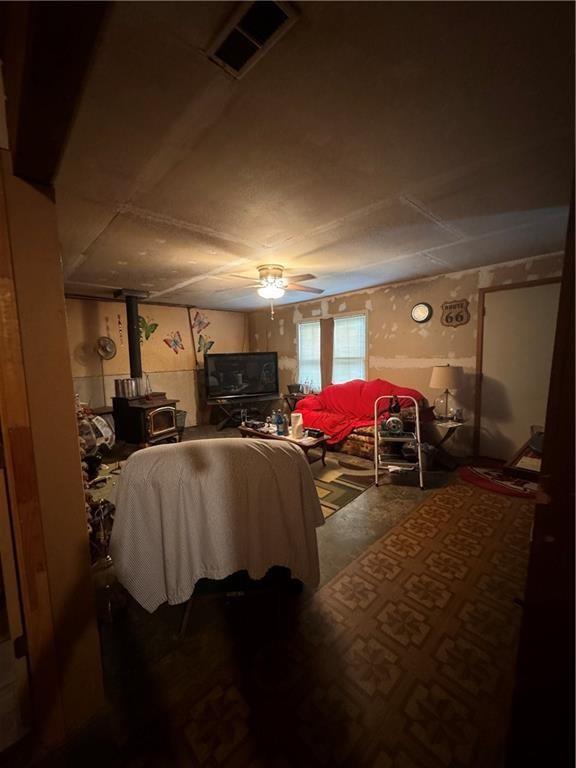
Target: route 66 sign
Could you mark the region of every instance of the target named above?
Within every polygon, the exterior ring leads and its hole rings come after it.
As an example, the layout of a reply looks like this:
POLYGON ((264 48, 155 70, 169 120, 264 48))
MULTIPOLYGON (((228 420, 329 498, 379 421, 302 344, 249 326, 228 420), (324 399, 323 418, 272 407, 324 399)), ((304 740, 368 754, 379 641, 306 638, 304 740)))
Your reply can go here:
POLYGON ((468 300, 464 299, 455 301, 442 303, 442 308, 441 323, 446 326, 455 327, 466 324, 470 321, 469 304, 468 300))

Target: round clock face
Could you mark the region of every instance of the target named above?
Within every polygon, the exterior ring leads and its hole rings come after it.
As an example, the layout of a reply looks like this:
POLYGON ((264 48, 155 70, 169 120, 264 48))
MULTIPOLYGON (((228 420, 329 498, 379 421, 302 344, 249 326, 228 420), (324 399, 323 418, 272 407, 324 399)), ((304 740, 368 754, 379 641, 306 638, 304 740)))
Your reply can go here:
POLYGON ((420 323, 426 322, 431 318, 432 314, 432 308, 430 304, 426 303, 418 303, 412 308, 411 312, 411 316, 414 321, 420 323))

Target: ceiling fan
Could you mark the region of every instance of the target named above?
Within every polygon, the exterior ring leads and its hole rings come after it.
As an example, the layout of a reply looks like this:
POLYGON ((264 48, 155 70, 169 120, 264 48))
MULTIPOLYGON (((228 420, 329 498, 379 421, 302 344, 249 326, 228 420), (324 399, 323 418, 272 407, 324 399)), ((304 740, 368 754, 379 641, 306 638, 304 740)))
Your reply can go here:
MULTIPOLYGON (((286 291, 297 291, 318 294, 322 294, 325 290, 315 287, 303 285, 300 283, 317 278, 314 274, 305 274, 284 276, 285 268, 278 264, 265 264, 257 267, 258 277, 258 282, 254 282, 254 278, 236 274, 230 274, 233 278, 251 281, 249 288, 255 288, 259 296, 270 301, 272 319, 274 315, 273 301, 282 297, 286 291)), ((223 289, 227 292, 232 289, 223 289)))
POLYGON ((310 274, 292 275, 284 276, 285 269, 282 265, 276 264, 266 264, 257 267, 258 277, 258 282, 254 282, 255 278, 235 274, 230 276, 239 279, 252 281, 252 285, 248 286, 257 289, 258 294, 263 298, 268 299, 276 299, 282 297, 286 291, 296 291, 307 292, 317 294, 322 294, 324 290, 315 287, 302 285, 301 282, 316 279, 315 275, 310 274))

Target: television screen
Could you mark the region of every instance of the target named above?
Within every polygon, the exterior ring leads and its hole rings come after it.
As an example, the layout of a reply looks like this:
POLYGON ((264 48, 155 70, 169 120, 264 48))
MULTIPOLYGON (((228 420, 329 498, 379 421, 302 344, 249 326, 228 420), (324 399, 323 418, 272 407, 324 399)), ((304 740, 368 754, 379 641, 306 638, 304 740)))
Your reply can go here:
POLYGON ((204 362, 207 400, 214 399, 237 399, 254 397, 279 396, 277 352, 266 352, 264 353, 204 354, 204 362))

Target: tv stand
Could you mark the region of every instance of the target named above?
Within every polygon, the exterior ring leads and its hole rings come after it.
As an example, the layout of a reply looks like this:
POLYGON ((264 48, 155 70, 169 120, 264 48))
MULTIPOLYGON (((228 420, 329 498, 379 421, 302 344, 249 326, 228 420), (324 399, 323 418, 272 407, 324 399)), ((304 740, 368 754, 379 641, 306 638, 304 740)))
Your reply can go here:
POLYGON ((218 432, 228 426, 238 426, 240 422, 240 412, 244 409, 248 411, 248 416, 258 416, 262 417, 262 404, 281 400, 280 394, 266 395, 260 397, 252 397, 245 399, 208 399, 207 405, 216 405, 224 412, 225 416, 217 425, 218 432))

